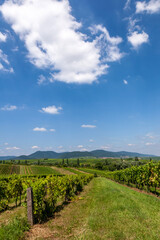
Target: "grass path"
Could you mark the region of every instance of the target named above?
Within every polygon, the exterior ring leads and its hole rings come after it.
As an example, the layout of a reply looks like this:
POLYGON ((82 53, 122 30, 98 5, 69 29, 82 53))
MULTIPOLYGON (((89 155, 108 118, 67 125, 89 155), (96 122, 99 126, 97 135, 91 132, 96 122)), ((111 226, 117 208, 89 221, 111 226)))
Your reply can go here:
POLYGON ((65 239, 85 240, 160 240, 160 200, 152 196, 137 192, 133 190, 120 185, 104 178, 95 178, 85 189, 81 196, 82 197, 77 197, 77 200, 68 205, 61 211, 55 215, 55 218, 44 224, 40 225, 35 225, 26 238, 32 240, 37 239, 41 240, 46 239, 52 239, 61 240, 65 239))
POLYGON ((60 174, 64 175, 68 174, 66 175, 75 175, 75 174, 63 168, 55 167, 50 167, 53 169, 60 173, 60 174))
POLYGON ((13 208, 15 209, 7 210, 5 211, 0 213, 0 227, 2 224, 6 224, 5 225, 9 223, 11 220, 17 216, 25 217, 26 215, 26 210, 27 212, 26 208, 21 206, 22 207, 13 208))
POLYGON ((84 172, 80 171, 76 168, 70 167, 65 167, 65 169, 72 173, 79 175, 82 174, 87 174, 84 172))

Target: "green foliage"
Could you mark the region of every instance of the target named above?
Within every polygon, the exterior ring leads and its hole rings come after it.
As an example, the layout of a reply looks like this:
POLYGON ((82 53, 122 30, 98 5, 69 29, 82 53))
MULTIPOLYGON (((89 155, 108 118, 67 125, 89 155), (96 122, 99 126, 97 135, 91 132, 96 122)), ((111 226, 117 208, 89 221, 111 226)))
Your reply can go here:
POLYGON ((45 179, 39 179, 38 181, 31 183, 32 189, 33 189, 34 209, 34 213, 35 219, 38 223, 42 221, 49 216, 53 214, 57 201, 61 199, 63 201, 70 201, 73 197, 73 196, 79 192, 83 190, 83 185, 87 184, 93 177, 93 175, 83 175, 79 176, 72 175, 68 176, 60 177, 53 176, 49 176, 45 179))
POLYGON ((83 189, 83 185, 87 184, 93 177, 93 175, 81 174, 83 175, 76 175, 60 176, 44 175, 40 175, 36 177, 27 177, 18 175, 14 175, 13 177, 4 178, 0 179, 0 211, 6 210, 11 202, 15 201, 15 205, 17 206, 18 200, 21 205, 21 201, 22 195, 25 200, 26 198, 26 191, 28 187, 32 187, 33 191, 34 207, 34 213, 36 221, 39 222, 43 221, 47 217, 53 214, 57 202, 60 198, 63 201, 71 201, 72 197, 83 189))
POLYGON ((23 233, 28 230, 29 230, 29 226, 27 222, 27 219, 25 218, 16 217, 14 220, 7 225, 2 225, 0 228, 0 239, 3 240, 19 240, 20 238, 23 239, 23 233))
POLYGON ((158 187, 159 189, 160 185, 160 163, 156 164, 152 163, 154 162, 149 162, 148 164, 141 166, 137 166, 123 170, 111 172, 109 172, 106 174, 107 178, 109 178, 118 182, 123 183, 130 185, 132 184, 136 185, 137 188, 142 189, 147 188, 150 192, 154 187, 154 190, 155 194, 158 187))

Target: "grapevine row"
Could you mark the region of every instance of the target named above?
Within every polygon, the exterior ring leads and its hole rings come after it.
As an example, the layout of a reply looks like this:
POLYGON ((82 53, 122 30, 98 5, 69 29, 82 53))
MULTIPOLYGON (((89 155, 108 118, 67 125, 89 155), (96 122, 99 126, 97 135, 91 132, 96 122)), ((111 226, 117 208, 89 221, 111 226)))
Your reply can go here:
POLYGON ((82 191, 84 185, 88 183, 93 177, 93 175, 83 175, 68 175, 60 177, 56 176, 38 177, 27 178, 21 177, 16 175, 12 177, 11 176, 7 182, 6 178, 0 180, 0 211, 6 210, 11 202, 15 199, 16 207, 17 205, 18 199, 21 204, 21 198, 26 199, 26 191, 28 187, 32 187, 33 192, 34 208, 34 214, 36 221, 41 222, 45 218, 50 215, 52 215, 55 210, 56 205, 58 201, 70 201, 78 192, 82 191))
POLYGON ((142 189, 146 189, 146 187, 148 191, 151 191, 154 187, 154 192, 156 193, 158 187, 159 189, 160 185, 160 163, 156 164, 152 163, 154 162, 149 162, 148 164, 141 166, 136 166, 122 170, 112 172, 108 172, 106 173, 106 177, 120 183, 123 183, 129 185, 135 185, 137 188, 142 189))

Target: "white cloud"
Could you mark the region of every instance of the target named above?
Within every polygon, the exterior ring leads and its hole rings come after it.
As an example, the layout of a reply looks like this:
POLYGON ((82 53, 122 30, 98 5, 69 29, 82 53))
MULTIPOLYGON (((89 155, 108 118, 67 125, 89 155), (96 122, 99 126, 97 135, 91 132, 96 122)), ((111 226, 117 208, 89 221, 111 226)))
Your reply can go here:
POLYGON ((106 73, 108 66, 107 62, 120 60, 125 55, 119 51, 118 45, 123 41, 120 37, 110 37, 107 29, 99 25, 95 28, 101 33, 100 36, 95 36, 95 40, 91 40, 90 36, 82 33, 82 24, 75 19, 71 14, 71 7, 68 0, 23 0, 9 0, 11 1, 6 1, 1 5, 0 10, 5 20, 10 24, 15 33, 19 35, 22 42, 23 40, 28 51, 28 60, 37 67, 43 69, 45 68, 50 70, 51 75, 50 82, 55 80, 70 83, 90 83, 97 81, 98 77, 106 73))
POLYGON ((46 132, 48 130, 46 128, 40 127, 42 128, 38 127, 36 127, 32 130, 35 131, 46 132))
POLYGON ((91 143, 95 141, 92 139, 90 139, 89 142, 91 142, 91 143))
POLYGON ((124 10, 128 10, 130 8, 131 0, 127 0, 124 7, 124 10))
POLYGON ((88 149, 86 148, 81 148, 81 151, 88 151, 88 149))
POLYGON ((10 63, 9 63, 7 55, 3 53, 3 52, 0 48, 0 69, 1 71, 13 73, 14 71, 12 67, 10 67, 10 63))
POLYGON ((6 150, 19 150, 21 148, 17 147, 7 147, 6 150))
POLYGON ((140 31, 141 29, 140 25, 138 25, 138 24, 140 20, 136 18, 134 18, 133 16, 125 19, 129 20, 128 21, 128 27, 129 33, 131 33, 135 31, 135 30, 140 31))
POLYGON ((50 106, 49 106, 45 108, 41 108, 43 109, 39 111, 41 112, 51 114, 55 115, 53 114, 59 114, 60 112, 61 109, 62 111, 62 107, 57 107, 54 105, 50 106))
POLYGON ((96 128, 96 126, 94 125, 90 125, 84 124, 80 126, 83 128, 96 128))
POLYGON ((9 65, 9 63, 6 53, 5 55, 1 49, 0 50, 0 60, 4 62, 4 63, 9 65))
POLYGON ((128 81, 127 80, 123 80, 123 82, 126 86, 128 83, 128 81))
POLYGON ((45 76, 41 75, 40 75, 37 82, 39 84, 37 85, 41 85, 44 84, 47 80, 45 76))
POLYGON ((0 34, 0 42, 6 42, 7 38, 7 35, 2 33, 1 31, 0 34))
POLYGON ((145 138, 153 139, 157 137, 152 133, 147 133, 145 136, 145 138))
POLYGON ((6 146, 9 145, 7 142, 3 144, 6 146))
POLYGON ((78 145, 77 148, 83 148, 83 145, 78 145))
POLYGON ((110 146, 101 146, 101 149, 106 150, 110 149, 110 146))
POLYGON ((153 144, 155 143, 148 142, 144 144, 147 146, 155 145, 153 144))
POLYGON ((58 146, 58 149, 63 149, 63 146, 58 146))
POLYGON ((57 130, 53 129, 48 130, 51 132, 55 132, 57 130))
POLYGON ((132 17, 127 18, 128 22, 128 35, 127 37, 128 41, 136 51, 142 44, 147 43, 148 43, 149 39, 149 35, 143 31, 141 26, 138 24, 140 20, 136 18, 135 19, 132 15, 132 17))
POLYGON ((135 146, 135 144, 128 144, 128 146, 135 146))
POLYGON ((119 44, 123 41, 121 37, 117 36, 118 37, 111 37, 107 29, 101 25, 93 25, 95 26, 90 27, 92 34, 96 34, 100 33, 100 35, 96 37, 96 43, 98 47, 101 51, 101 56, 103 56, 103 61, 109 62, 113 62, 118 61, 124 56, 124 53, 121 53, 119 48, 118 47, 119 44), (107 53, 107 55, 105 54, 103 53, 107 53))
POLYGON ((12 111, 17 109, 17 106, 13 105, 5 105, 5 106, 1 108, 1 110, 6 111, 12 111))
POLYGON ((32 149, 38 149, 40 147, 36 146, 32 146, 32 149))
POLYGON ((143 13, 145 12, 149 14, 160 13, 160 0, 151 0, 147 2, 145 1, 141 1, 143 2, 137 1, 136 4, 136 13, 143 13))
POLYGON ((147 43, 148 43, 149 39, 149 35, 143 31, 141 32, 143 33, 140 33, 136 31, 132 32, 128 37, 128 40, 133 47, 134 49, 138 49, 142 44, 147 43))

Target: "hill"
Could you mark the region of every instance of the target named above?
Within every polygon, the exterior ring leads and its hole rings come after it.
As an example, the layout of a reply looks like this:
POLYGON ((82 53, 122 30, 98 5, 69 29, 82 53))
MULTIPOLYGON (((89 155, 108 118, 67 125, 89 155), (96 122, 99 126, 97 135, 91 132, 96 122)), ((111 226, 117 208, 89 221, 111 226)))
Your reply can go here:
POLYGON ((84 157, 97 158, 112 157, 116 158, 127 157, 154 157, 153 155, 136 153, 134 152, 129 152, 123 151, 117 152, 113 152, 102 150, 95 150, 93 151, 79 151, 67 152, 59 153, 52 151, 38 151, 32 154, 28 155, 22 155, 18 157, 13 158, 16 159, 22 159, 20 160, 27 159, 45 159, 43 158, 51 159, 55 159, 62 158, 60 159, 71 158, 77 158, 84 157))
POLYGON ((15 159, 17 157, 15 156, 0 156, 0 160, 4 160, 15 159))

